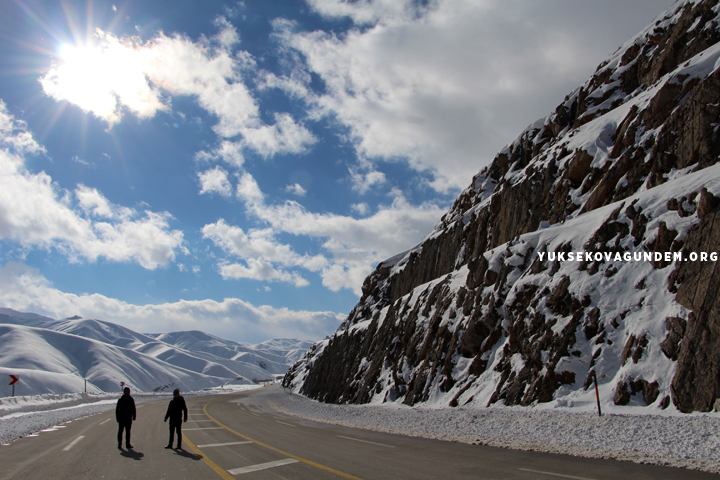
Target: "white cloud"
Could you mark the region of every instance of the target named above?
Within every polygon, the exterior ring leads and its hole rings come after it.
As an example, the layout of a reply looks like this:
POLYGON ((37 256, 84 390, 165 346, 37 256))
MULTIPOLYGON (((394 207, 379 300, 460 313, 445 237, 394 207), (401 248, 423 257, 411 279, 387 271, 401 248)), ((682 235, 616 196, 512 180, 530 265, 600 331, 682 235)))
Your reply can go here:
POLYGON ((296 272, 288 272, 276 268, 271 264, 260 259, 247 259, 247 267, 240 264, 226 264, 220 265, 219 269, 220 273, 224 279, 250 279, 262 281, 291 283, 297 287, 309 286, 309 282, 296 272))
POLYGON ((120 324, 141 332, 150 333, 190 330, 200 330, 225 338, 246 342, 259 342, 272 338, 297 338, 314 340, 319 339, 335 330, 344 319, 343 315, 330 312, 297 311, 267 306, 256 306, 236 298, 227 298, 222 301, 206 300, 191 301, 183 300, 171 303, 140 305, 131 304, 96 293, 79 295, 60 291, 38 272, 23 265, 10 263, 0 267, 0 305, 20 311, 29 311, 57 318, 64 318, 77 314, 85 318, 95 318, 120 324), (152 332, 148 331, 148 325, 152 326, 152 332))
POLYGON ((421 7, 421 2, 414 2, 398 0, 361 0, 353 2, 330 0, 308 0, 309 4, 318 12, 324 16, 331 17, 349 17, 357 24, 371 24, 381 22, 385 24, 415 18, 427 8, 421 7))
POLYGON ((71 160, 76 163, 78 163, 87 166, 92 166, 92 164, 76 155, 74 156, 73 156, 71 160))
POLYGON ((209 239, 229 255, 245 260, 247 266, 235 263, 223 262, 219 269, 223 278, 246 278, 264 281, 275 281, 291 283, 297 286, 305 286, 310 284, 296 272, 287 272, 280 267, 301 267, 311 271, 319 271, 327 265, 327 261, 322 255, 310 256, 297 254, 290 245, 280 244, 275 240, 273 231, 269 229, 254 229, 246 232, 239 227, 229 225, 222 219, 215 223, 206 225, 202 228, 203 237, 209 239))
MULTIPOLYGON (((177 250, 183 251, 183 232, 169 229, 170 214, 146 211, 141 215, 133 209, 112 204, 96 190, 80 185, 76 188, 77 208, 73 206, 72 196, 66 191, 60 189, 45 172, 33 173, 26 170, 24 156, 7 150, 0 150, 0 238, 14 242, 25 248, 54 248, 63 253, 73 262, 83 258, 93 262, 100 257, 119 262, 133 261, 148 269, 164 266, 175 259, 177 250)), ((6 110, 4 104, 0 104, 0 136, 2 143, 20 148, 25 152, 38 152, 42 150, 6 110)))
POLYGON ((244 163, 244 156, 242 152, 243 146, 241 143, 224 140, 220 144, 210 152, 202 151, 196 153, 196 159, 202 161, 221 160, 236 168, 241 168, 244 163))
POLYGON ((270 126, 265 125, 254 128, 247 128, 242 130, 245 144, 252 148, 264 157, 271 157, 277 154, 300 153, 306 151, 307 147, 315 143, 316 139, 312 133, 303 126, 296 123, 288 113, 274 113, 275 124, 270 126))
POLYGON ((387 181, 383 173, 373 169, 373 164, 363 158, 358 167, 351 167, 349 170, 353 189, 359 193, 364 194, 374 186, 378 186, 383 184, 387 181))
POLYGON ((363 202, 364 203, 354 204, 351 207, 352 210, 361 216, 365 216, 369 212, 369 208, 368 204, 363 202))
POLYGON ((85 186, 80 184, 76 190, 75 195, 78 200, 79 206, 87 213, 100 218, 127 220, 135 216, 137 212, 133 209, 112 204, 96 189, 85 186))
POLYGON ((228 21, 225 17, 221 16, 214 21, 216 26, 220 28, 220 32, 215 37, 216 40, 222 48, 228 50, 235 45, 240 42, 240 36, 232 25, 228 21))
POLYGON ((198 174, 201 186, 200 194, 207 193, 217 193, 225 197, 230 197, 232 194, 232 187, 228 179, 227 172, 223 169, 217 166, 214 168, 198 174))
POLYGON ((383 260, 416 245, 434 226, 445 211, 434 204, 410 205, 400 192, 393 191, 394 197, 391 206, 381 206, 374 215, 360 219, 333 214, 319 214, 309 212, 297 202, 289 201, 279 205, 267 205, 260 189, 252 176, 246 173, 241 180, 242 188, 238 187, 238 197, 245 202, 247 211, 270 226, 272 234, 283 232, 322 240, 324 249, 330 253, 329 263, 322 267, 321 274, 325 286, 334 291, 347 287, 360 296, 363 279, 371 272, 373 263, 383 260))
POLYGON ((243 199, 246 203, 253 204, 264 202, 264 196, 262 192, 252 176, 246 172, 240 176, 236 192, 238 197, 243 199))
POLYGON ((147 80, 142 70, 142 59, 137 51, 117 39, 98 30, 95 39, 91 39, 88 44, 75 46, 66 44, 59 49, 61 63, 51 68, 40 81, 46 93, 57 100, 66 100, 106 120, 111 125, 121 119, 120 105, 129 109, 135 114, 142 118, 152 117, 157 110, 163 110, 167 108, 147 80))
POLYGON ((202 230, 204 238, 210 239, 218 246, 228 253, 243 259, 258 259, 287 266, 301 266, 316 271, 323 267, 326 262, 322 256, 311 257, 298 255, 290 245, 282 244, 275 241, 273 231, 269 229, 253 229, 246 233, 239 227, 229 225, 221 218, 217 223, 205 225, 202 230))
POLYGON ((286 113, 275 113, 275 124, 267 125, 261 120, 258 105, 250 90, 243 82, 243 73, 255 69, 255 61, 246 51, 231 53, 231 47, 239 42, 239 35, 224 17, 219 17, 215 24, 221 29, 213 42, 203 39, 196 43, 181 35, 166 36, 162 32, 148 42, 141 42, 139 38, 116 38, 111 34, 98 31, 96 37, 84 46, 66 46, 61 49, 60 63, 49 70, 40 81, 46 94, 58 100, 66 100, 112 124, 119 122, 125 109, 142 118, 152 117, 159 111, 169 109, 169 100, 162 96, 194 96, 201 107, 219 119, 214 128, 217 135, 226 139, 241 137, 233 143, 222 143, 218 150, 205 156, 219 156, 238 167, 242 165, 241 147, 251 149, 266 157, 278 154, 302 152, 316 141, 312 133, 286 113))
POLYGON ((652 0, 595 2, 560 0, 549 5, 543 2, 485 0, 475 1, 441 0, 426 2, 386 0, 349 2, 342 0, 309 0, 312 8, 327 17, 347 17, 360 26, 342 34, 300 31, 289 21, 275 21, 276 33, 285 45, 301 53, 305 61, 295 79, 274 80, 274 84, 295 95, 303 95, 316 114, 329 116, 348 128, 359 158, 409 161, 412 168, 435 173, 434 189, 466 188, 470 178, 528 124, 552 111, 572 89, 587 79, 602 60, 629 36, 653 19, 646 14, 649 8, 660 13, 672 0, 652 0), (321 95, 302 90, 309 71, 320 76, 326 89, 321 95))
POLYGON ((0 144, 7 148, 7 159, 18 166, 22 165, 24 162, 23 154, 35 155, 45 153, 45 149, 34 140, 31 133, 27 131, 27 127, 24 121, 15 119, 8 111, 5 103, 0 99, 0 144), (11 155, 14 151, 15 155, 11 155))
POLYGON ((300 184, 296 183, 292 185, 288 185, 286 188, 286 191, 295 195, 300 196, 304 196, 308 193, 307 192, 300 184))

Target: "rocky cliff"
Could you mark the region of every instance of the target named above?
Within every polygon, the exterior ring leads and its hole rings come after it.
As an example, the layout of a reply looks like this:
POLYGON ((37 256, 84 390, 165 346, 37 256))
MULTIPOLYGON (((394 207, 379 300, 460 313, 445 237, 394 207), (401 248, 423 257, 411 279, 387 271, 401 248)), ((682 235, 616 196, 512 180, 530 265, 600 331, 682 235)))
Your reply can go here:
POLYGON ((553 113, 531 125, 472 180, 434 230, 420 245, 380 264, 365 281, 361 300, 335 334, 313 346, 285 377, 284 385, 312 398, 336 403, 401 402, 410 405, 422 402, 450 405, 529 405, 546 402, 570 406, 594 402, 590 373, 596 371, 602 402, 666 408, 672 404, 681 411, 710 410, 720 395, 720 273, 715 256, 720 250, 720 7, 717 0, 680 2, 602 63, 586 83, 568 95, 553 113))

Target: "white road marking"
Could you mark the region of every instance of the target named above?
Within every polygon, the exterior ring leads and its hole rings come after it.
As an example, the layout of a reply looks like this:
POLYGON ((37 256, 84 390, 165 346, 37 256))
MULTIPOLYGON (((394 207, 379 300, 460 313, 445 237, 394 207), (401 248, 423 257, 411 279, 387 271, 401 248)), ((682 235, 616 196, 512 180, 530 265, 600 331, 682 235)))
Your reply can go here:
POLYGON ((290 458, 285 459, 276 461, 253 465, 234 469, 227 471, 232 475, 239 475, 243 474, 276 467, 296 463, 300 462, 298 460, 290 458))
POLYGON ((221 443, 209 444, 201 445, 197 445, 198 448, 215 447, 226 446, 241 445, 246 444, 250 444, 253 442, 247 441, 238 441, 236 442, 221 443))
POLYGON ((522 468, 518 468, 518 470, 535 473, 538 473, 546 475, 577 480, 595 480, 587 477, 574 476, 556 473, 544 471, 530 469, 522 468))
POLYGON ((185 431, 204 430, 214 430, 223 429, 223 427, 200 427, 196 428, 184 428, 181 430, 185 431))
POLYGON ((390 445, 369 441, 363 440, 355 438, 343 436, 341 435, 337 435, 338 437, 356 441, 381 446, 392 448, 396 448, 395 447, 390 445))
POLYGON ((98 425, 102 425, 110 421, 112 419, 107 419, 105 420, 98 425))
POLYGON ((78 437, 69 444, 62 450, 64 451, 68 451, 74 446, 83 438, 84 438, 84 435, 81 435, 78 437))
POLYGON ((290 424, 283 422, 275 420, 276 422, 287 426, 296 427, 295 425, 290 424))
POLYGON ((213 420, 212 420, 206 419, 208 420, 187 420, 190 422, 213 422, 213 420))

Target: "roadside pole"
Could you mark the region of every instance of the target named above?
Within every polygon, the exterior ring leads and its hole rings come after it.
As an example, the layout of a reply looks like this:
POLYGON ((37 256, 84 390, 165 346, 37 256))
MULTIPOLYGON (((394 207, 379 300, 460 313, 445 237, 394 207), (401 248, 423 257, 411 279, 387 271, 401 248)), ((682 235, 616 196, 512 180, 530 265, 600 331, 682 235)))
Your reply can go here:
POLYGON ((19 377, 15 375, 9 375, 9 385, 13 386, 12 387, 12 397, 16 396, 15 395, 15 384, 19 381, 19 377))
POLYGON ((596 374, 596 373, 593 369, 592 374, 595 388, 598 412, 598 416, 602 416, 600 402, 599 396, 599 392, 596 374))

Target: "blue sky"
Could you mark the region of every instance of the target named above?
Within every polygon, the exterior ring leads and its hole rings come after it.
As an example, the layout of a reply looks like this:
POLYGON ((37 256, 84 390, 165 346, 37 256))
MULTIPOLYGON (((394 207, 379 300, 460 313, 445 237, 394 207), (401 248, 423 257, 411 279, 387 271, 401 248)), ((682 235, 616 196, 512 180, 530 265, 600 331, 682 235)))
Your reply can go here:
POLYGON ((197 329, 238 341, 256 342, 275 337, 320 338, 332 332, 358 301, 363 280, 379 261, 412 247, 426 236, 470 179, 527 125, 552 111, 608 55, 673 3, 667 0, 603 1, 554 0, 543 2, 509 1, 326 0, 166 1, 13 1, 0 2, 0 306, 62 318, 74 315, 117 322, 143 332, 197 329))

